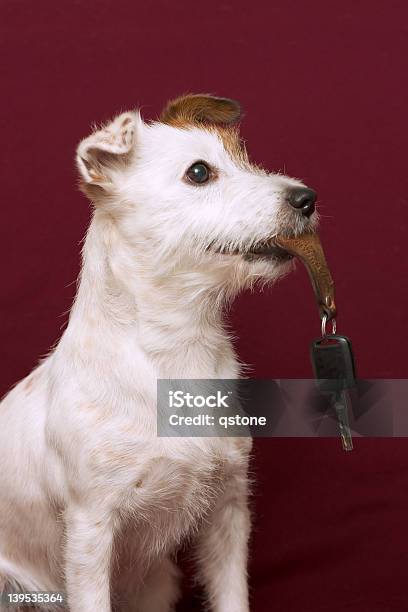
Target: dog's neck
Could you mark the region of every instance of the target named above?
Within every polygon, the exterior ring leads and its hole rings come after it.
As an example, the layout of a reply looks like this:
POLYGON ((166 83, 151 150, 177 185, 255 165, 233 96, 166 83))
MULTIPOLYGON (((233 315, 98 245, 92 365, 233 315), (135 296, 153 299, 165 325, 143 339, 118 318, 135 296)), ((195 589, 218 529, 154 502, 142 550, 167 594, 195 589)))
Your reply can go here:
POLYGON ((155 262, 151 261, 151 269, 145 262, 141 265, 133 248, 129 247, 112 219, 105 215, 96 214, 89 228, 83 251, 83 266, 77 295, 71 314, 66 336, 77 345, 80 352, 88 356, 87 362, 114 360, 116 367, 122 358, 128 368, 133 355, 136 361, 144 360, 150 363, 160 377, 198 378, 233 377, 238 376, 238 367, 231 344, 223 322, 223 301, 214 289, 214 280, 206 278, 195 272, 190 274, 158 275, 154 268, 155 262))

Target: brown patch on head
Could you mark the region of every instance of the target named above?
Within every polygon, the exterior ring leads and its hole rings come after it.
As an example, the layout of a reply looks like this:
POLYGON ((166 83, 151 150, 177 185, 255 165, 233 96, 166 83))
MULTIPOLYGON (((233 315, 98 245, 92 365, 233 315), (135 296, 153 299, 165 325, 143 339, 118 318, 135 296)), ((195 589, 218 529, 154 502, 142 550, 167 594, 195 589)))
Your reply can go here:
POLYGON ((208 94, 190 94, 171 100, 164 109, 160 117, 161 122, 177 127, 181 127, 187 125, 200 125, 205 124, 226 125, 230 125, 238 122, 241 116, 241 109, 240 105, 237 101, 226 98, 215 97, 208 94))
POLYGON ((241 165, 249 166, 250 164, 245 146, 235 125, 241 119, 241 107, 237 101, 226 98, 221 98, 205 94, 192 94, 179 97, 169 102, 160 116, 160 121, 174 127, 182 128, 195 126, 204 128, 214 133, 220 138, 227 153, 241 165))
POLYGON ((244 142, 240 136, 239 131, 235 128, 229 128, 219 126, 211 128, 220 138, 227 153, 236 161, 241 165, 250 166, 250 163, 244 142))

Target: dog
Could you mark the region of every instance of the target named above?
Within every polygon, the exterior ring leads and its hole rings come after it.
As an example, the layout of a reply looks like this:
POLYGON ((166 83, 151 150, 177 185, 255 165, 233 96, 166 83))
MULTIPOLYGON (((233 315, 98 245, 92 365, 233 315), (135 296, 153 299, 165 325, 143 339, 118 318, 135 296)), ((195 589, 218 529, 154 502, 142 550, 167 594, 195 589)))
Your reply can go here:
MULTIPOLYGON (((239 134, 240 104, 230 99, 201 94, 182 96, 168 103, 157 121, 144 122, 139 112, 124 112, 80 142, 76 156, 81 188, 93 204, 93 216, 84 242, 82 270, 68 325, 55 349, 5 396, 0 406, 0 584, 5 592, 53 591, 66 593, 69 612, 171 612, 180 596, 180 572, 175 563, 175 554, 187 541, 194 547, 198 574, 213 612, 249 612, 247 578, 247 553, 250 525, 248 466, 251 450, 251 438, 207 437, 158 437, 156 429, 156 387, 158 378, 236 379, 242 370, 223 319, 225 306, 244 288, 277 280, 293 268, 291 256, 270 241, 277 234, 294 235, 313 230, 317 223, 316 194, 299 180, 265 170, 251 163, 239 134)), ((50 604, 36 604, 38 610, 56 609, 50 604)), ((8 609, 3 597, 2 610, 8 609)))

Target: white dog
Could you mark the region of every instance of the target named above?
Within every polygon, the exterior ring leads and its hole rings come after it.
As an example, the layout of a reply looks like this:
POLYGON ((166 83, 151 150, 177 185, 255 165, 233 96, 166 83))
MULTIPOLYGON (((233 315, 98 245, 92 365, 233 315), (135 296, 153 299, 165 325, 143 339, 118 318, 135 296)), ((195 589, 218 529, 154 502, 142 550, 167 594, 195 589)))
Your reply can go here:
POLYGON ((250 525, 247 472, 251 443, 249 438, 159 438, 156 433, 156 383, 158 378, 238 378, 240 368, 223 321, 223 306, 242 289, 260 280, 273 281, 291 269, 290 256, 269 242, 276 233, 297 234, 316 226, 315 194, 298 181, 251 165, 234 126, 241 114, 237 102, 205 95, 191 95, 169 102, 158 122, 144 123, 138 112, 125 112, 81 142, 76 153, 82 188, 94 204, 94 213, 85 242, 80 283, 67 328, 56 348, 29 376, 14 387, 0 405, 0 591, 66 591, 70 612, 170 612, 179 598, 178 571, 171 557, 189 537, 196 548, 198 573, 213 612, 245 612, 249 611, 246 570, 250 525))

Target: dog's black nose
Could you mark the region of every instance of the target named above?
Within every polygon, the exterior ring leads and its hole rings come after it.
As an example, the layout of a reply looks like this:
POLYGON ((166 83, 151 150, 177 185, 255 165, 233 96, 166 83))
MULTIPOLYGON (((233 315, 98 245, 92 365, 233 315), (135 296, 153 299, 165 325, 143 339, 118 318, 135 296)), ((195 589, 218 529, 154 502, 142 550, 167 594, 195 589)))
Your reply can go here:
POLYGON ((302 215, 308 217, 314 212, 315 208, 315 203, 317 195, 316 192, 309 188, 303 187, 297 187, 290 190, 287 197, 290 205, 301 212, 302 215))

